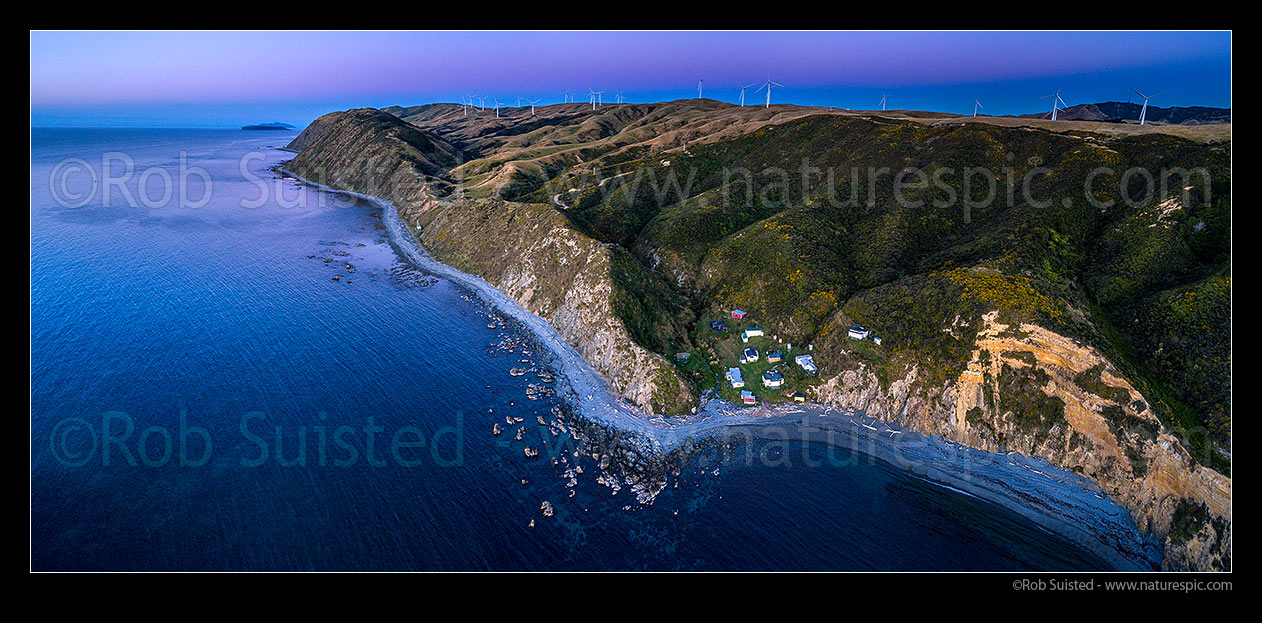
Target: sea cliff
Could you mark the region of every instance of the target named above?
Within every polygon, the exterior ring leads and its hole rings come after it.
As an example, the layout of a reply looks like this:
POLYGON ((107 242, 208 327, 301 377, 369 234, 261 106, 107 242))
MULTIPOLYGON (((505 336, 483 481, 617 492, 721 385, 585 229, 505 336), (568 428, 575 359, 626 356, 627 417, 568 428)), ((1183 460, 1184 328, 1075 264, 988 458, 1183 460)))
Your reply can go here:
POLYGON ((288 146, 300 153, 286 166, 296 174, 320 184, 388 199, 399 209, 399 217, 413 229, 426 250, 439 261, 486 280, 529 311, 548 321, 594 368, 608 378, 615 393, 627 399, 650 415, 689 412, 698 401, 665 357, 651 352, 632 341, 623 323, 612 311, 615 288, 609 275, 616 251, 574 230, 551 206, 467 197, 439 175, 444 164, 451 167, 459 156, 457 149, 382 112, 371 109, 359 109, 322 116, 288 146))
MULTIPOLYGON (((787 333, 813 327, 817 357, 824 363, 822 379, 808 391, 814 402, 857 410, 894 425, 990 452, 1017 452, 1088 477, 1129 510, 1137 524, 1165 544, 1165 569, 1231 569, 1231 478, 1195 459, 1185 439, 1154 413, 1152 400, 1132 384, 1116 361, 1082 340, 996 306, 979 304, 974 315, 931 329, 951 336, 949 349, 962 365, 945 365, 937 353, 909 347, 876 359, 852 349, 837 330, 864 313, 864 307, 823 307, 815 317, 791 318, 779 327, 787 333)), ((647 347, 642 327, 629 327, 627 319, 656 308, 613 274, 627 265, 628 252, 609 235, 600 235, 601 222, 584 228, 557 194, 551 203, 532 199, 553 195, 520 191, 521 181, 600 154, 584 147, 573 154, 532 152, 524 162, 493 162, 504 145, 446 117, 428 119, 435 111, 361 109, 325 115, 288 146, 299 153, 287 167, 300 176, 331 187, 378 197, 391 201, 412 235, 439 261, 487 281, 521 307, 547 321, 608 382, 611 389, 650 416, 686 414, 697 406, 696 387, 657 349, 647 347), (399 118, 410 113, 424 122, 406 123, 399 118), (627 314, 628 301, 640 307, 627 314)), ((741 256, 722 247, 708 253, 699 273, 655 240, 675 231, 655 220, 633 246, 637 254, 671 260, 652 269, 683 276, 675 281, 719 283, 736 272, 727 258, 741 256)), ((675 126, 659 135, 636 128, 650 142, 671 139, 653 148, 673 148, 682 130, 675 126)), ((989 275, 987 267, 933 276, 946 284, 989 275)), ((584 140, 607 140, 609 129, 601 127, 584 140)), ((757 133, 770 118, 752 122, 749 131, 757 133)), ((771 218, 757 230, 777 231, 771 218)), ((1087 142, 1088 153, 1104 153, 1087 142)))

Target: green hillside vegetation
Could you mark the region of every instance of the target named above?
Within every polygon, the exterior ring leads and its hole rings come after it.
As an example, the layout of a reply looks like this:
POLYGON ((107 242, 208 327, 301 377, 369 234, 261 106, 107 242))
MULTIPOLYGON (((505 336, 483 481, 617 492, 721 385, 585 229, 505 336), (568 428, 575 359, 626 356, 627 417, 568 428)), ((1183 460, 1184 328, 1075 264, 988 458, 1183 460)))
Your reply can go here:
MULTIPOLYGON (((1226 472, 1228 462, 1212 448, 1230 446, 1230 143, 1192 140, 1160 132, 1119 128, 1096 134, 1089 125, 917 119, 898 114, 823 114, 791 107, 737 109, 707 100, 588 109, 583 105, 550 106, 553 121, 469 119, 437 106, 396 111, 473 158, 451 174, 483 194, 493 179, 503 182, 492 191, 507 199, 557 206, 573 227, 619 250, 614 259, 615 309, 638 343, 665 356, 692 351, 689 361, 677 365, 698 391, 718 385, 738 352, 740 323, 726 336, 715 335, 706 324, 738 306, 783 344, 811 345, 824 377, 863 363, 886 385, 917 364, 920 392, 947 382, 964 370, 983 314, 998 309, 1003 323, 1034 322, 1097 347, 1147 397, 1161 420, 1186 439, 1197 460, 1226 472), (846 328, 857 321, 884 339, 882 346, 847 339, 846 328), (992 201, 985 176, 962 174, 975 166, 992 172, 997 180, 992 201), (1135 166, 1154 172, 1150 193, 1144 175, 1122 175, 1135 166), (924 177, 899 177, 907 167, 924 171, 924 177), (1030 198, 1019 192, 1028 175, 1030 198)), ((1000 380, 1024 406, 1013 411, 1038 431, 1058 421, 1055 406, 1030 392, 1032 372, 1006 369, 1000 380)), ((759 370, 749 370, 746 383, 759 391, 759 370)), ((780 370, 795 370, 790 356, 780 370)))
MULTIPOLYGON (((957 376, 966 364, 981 314, 997 307, 1009 323, 1030 320, 1102 347, 1107 353, 1132 360, 1125 374, 1167 388, 1157 412, 1198 447, 1200 459, 1222 466, 1207 449, 1209 439, 1225 444, 1229 434, 1229 256, 1230 193, 1224 146, 1155 135, 1109 140, 974 124, 936 128, 852 118, 811 117, 671 155, 669 166, 652 157, 623 162, 602 173, 602 178, 633 171, 598 188, 589 183, 566 214, 575 226, 603 241, 628 248, 668 286, 688 298, 697 318, 739 306, 765 327, 796 343, 818 342, 825 371, 865 361, 885 380, 901 377, 909 362, 920 362, 928 388, 957 376), (1211 202, 1200 201, 1204 189, 1192 178, 1189 208, 1164 217, 1177 222, 1152 226, 1164 195, 1131 208, 1121 202, 1120 182, 1097 184, 1096 200, 1119 202, 1105 211, 1086 202, 1084 181, 1099 166, 1122 172, 1130 167, 1209 169, 1211 202), (954 199, 965 195, 964 181, 946 173, 972 166, 1008 172, 1018 180, 1041 166, 1051 171, 1034 173, 1031 195, 1043 203, 1036 205, 1017 194, 1014 203, 963 211, 954 199), (932 180, 940 169, 944 186, 910 190, 906 202, 896 202, 892 183, 898 170, 921 166, 932 180), (862 346, 843 337, 851 321, 866 325, 885 339, 885 347, 862 346), (863 175, 872 167, 891 170, 868 199, 866 180, 849 175, 853 166, 863 175), (748 170, 754 192, 744 193, 744 183, 725 185, 724 170, 748 170), (801 183, 803 159, 821 172, 807 171, 808 186, 801 183), (838 183, 819 188, 830 169, 838 183), (1133 352, 1159 353, 1157 358, 1124 356, 1133 352)), ((1024 416, 1039 430, 1056 420, 1054 409, 1030 397, 1024 416)), ((1144 196, 1143 187, 1126 187, 1127 197, 1144 196)), ((1012 381, 1015 396, 1027 385, 1012 381)))

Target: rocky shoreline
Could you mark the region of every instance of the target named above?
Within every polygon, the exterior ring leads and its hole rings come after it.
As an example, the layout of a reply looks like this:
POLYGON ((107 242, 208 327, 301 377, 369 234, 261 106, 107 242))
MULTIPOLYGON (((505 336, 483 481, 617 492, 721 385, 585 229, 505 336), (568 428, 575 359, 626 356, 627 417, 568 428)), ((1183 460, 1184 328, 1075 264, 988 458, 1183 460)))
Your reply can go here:
POLYGON ((715 399, 705 400, 695 415, 650 418, 611 391, 608 382, 541 318, 529 312, 486 281, 436 261, 425 252, 391 202, 369 195, 327 187, 280 168, 282 173, 323 191, 357 197, 379 208, 391 242, 396 251, 420 269, 463 285, 518 326, 535 342, 537 352, 548 354, 547 366, 557 373, 559 394, 585 425, 574 429, 591 448, 592 454, 608 457, 609 471, 632 485, 640 502, 649 503, 666 485, 669 474, 701 446, 743 438, 796 441, 834 445, 911 472, 924 479, 1003 506, 1096 553, 1119 570, 1152 570, 1160 568, 1163 553, 1160 543, 1142 534, 1126 509, 1103 494, 1093 482, 1034 457, 986 452, 937 438, 897 429, 857 411, 814 405, 744 408, 715 399))

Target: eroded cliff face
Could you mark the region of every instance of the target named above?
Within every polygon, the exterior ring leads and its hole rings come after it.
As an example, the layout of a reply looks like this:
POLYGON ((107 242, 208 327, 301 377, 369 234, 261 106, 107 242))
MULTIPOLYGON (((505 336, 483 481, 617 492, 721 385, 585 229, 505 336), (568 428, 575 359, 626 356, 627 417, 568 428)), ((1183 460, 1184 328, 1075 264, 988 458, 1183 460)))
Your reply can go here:
POLYGON ((1162 425, 1144 398, 1094 349, 1034 324, 1005 325, 994 311, 984 316, 967 369, 958 377, 938 387, 921 387, 916 365, 908 366, 905 375, 882 386, 874 372, 863 364, 826 379, 813 393, 820 402, 864 410, 875 417, 969 446, 995 452, 1012 451, 1042 458, 1057 466, 1093 478, 1106 493, 1129 509, 1141 529, 1164 538, 1167 569, 1230 570, 1231 545, 1231 479, 1194 461, 1183 444, 1162 425))
POLYGON ((609 379, 612 390, 650 414, 686 413, 697 403, 691 391, 666 359, 636 344, 611 308, 610 249, 571 228, 560 214, 549 206, 464 197, 444 179, 435 163, 454 162, 459 156, 453 147, 381 111, 363 109, 325 115, 290 144, 300 152, 287 166, 294 173, 322 184, 390 200, 423 247, 438 261, 480 277, 514 299, 523 308, 543 318, 599 372, 609 379))
POLYGON ((468 273, 478 275, 515 300, 519 305, 544 319, 597 370, 609 379, 615 391, 650 414, 675 414, 687 412, 696 404, 688 387, 665 358, 636 344, 611 308, 610 249, 570 228, 562 216, 548 206, 485 199, 454 202, 414 202, 400 208, 400 216, 419 233, 421 244, 438 260, 468 273))

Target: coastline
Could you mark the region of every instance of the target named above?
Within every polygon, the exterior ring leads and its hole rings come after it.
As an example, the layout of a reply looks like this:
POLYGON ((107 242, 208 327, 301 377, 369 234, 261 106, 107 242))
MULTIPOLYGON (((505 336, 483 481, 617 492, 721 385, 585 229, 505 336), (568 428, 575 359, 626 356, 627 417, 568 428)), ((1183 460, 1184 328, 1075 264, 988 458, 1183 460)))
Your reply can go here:
POLYGON ((704 399, 695 415, 647 418, 634 406, 612 393, 606 380, 543 319, 519 306, 515 301, 483 279, 438 262, 425 251, 391 202, 377 197, 317 184, 281 166, 276 170, 320 191, 356 197, 380 209, 391 245, 401 255, 420 269, 466 287, 492 308, 519 325, 547 358, 543 363, 557 374, 559 397, 571 405, 584 420, 617 432, 632 434, 643 452, 664 455, 701 441, 741 437, 765 440, 822 443, 840 447, 910 472, 923 480, 1002 506, 1096 554, 1120 571, 1144 571, 1159 568, 1163 554, 1160 543, 1140 532, 1128 510, 1104 494, 1093 481, 1040 460, 1015 453, 995 454, 936 438, 894 428, 861 412, 816 403, 744 408, 716 399, 704 399))

